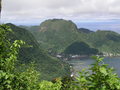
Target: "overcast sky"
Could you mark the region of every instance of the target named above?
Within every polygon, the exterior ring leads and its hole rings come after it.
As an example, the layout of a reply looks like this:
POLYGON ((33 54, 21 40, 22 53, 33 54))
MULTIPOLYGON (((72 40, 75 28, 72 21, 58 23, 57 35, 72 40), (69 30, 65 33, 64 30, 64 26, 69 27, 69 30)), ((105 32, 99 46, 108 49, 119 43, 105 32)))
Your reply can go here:
POLYGON ((2 5, 3 3, 2 17, 2 21, 4 22, 8 22, 25 23, 38 23, 46 19, 53 18, 60 18, 73 20, 73 21, 77 22, 88 21, 86 22, 97 21, 102 21, 119 20, 120 18, 120 0, 3 0, 2 5))

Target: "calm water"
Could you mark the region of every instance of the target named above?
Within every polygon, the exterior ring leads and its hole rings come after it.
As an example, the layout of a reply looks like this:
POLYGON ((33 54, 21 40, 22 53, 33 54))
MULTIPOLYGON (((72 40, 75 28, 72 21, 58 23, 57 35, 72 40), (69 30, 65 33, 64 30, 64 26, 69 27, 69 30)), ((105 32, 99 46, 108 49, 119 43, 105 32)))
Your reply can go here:
MULTIPOLYGON (((70 60, 69 63, 73 65, 74 72, 76 73, 82 69, 84 68, 88 68, 90 65, 91 64, 95 62, 95 60, 87 58, 88 59, 83 59, 77 60, 73 59, 75 60, 70 60)), ((120 57, 106 57, 103 62, 106 64, 109 64, 109 66, 114 68, 116 71, 114 72, 118 73, 119 77, 120 75, 120 57)))

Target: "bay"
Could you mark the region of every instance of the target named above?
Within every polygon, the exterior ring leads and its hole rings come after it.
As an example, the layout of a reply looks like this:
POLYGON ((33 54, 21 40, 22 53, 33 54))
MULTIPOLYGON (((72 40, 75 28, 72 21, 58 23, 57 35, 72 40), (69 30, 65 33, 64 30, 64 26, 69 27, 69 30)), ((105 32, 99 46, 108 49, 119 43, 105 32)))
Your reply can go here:
MULTIPOLYGON (((92 64, 96 61, 90 58, 84 58, 82 59, 73 59, 68 61, 72 66, 74 74, 76 74, 81 70, 84 68, 89 68, 91 64, 92 64)), ((108 67, 113 67, 115 69, 115 73, 117 73, 120 77, 120 57, 105 57, 102 63, 104 64, 108 64, 110 66, 108 67)))

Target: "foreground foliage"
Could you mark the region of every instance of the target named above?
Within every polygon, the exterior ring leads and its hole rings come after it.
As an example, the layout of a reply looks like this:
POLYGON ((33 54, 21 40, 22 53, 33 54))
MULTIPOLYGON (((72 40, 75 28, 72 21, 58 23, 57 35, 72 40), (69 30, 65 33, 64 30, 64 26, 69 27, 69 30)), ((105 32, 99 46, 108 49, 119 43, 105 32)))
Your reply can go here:
POLYGON ((95 57, 96 56, 92 57, 97 61, 91 66, 90 71, 83 70, 79 73, 79 77, 73 78, 76 79, 65 77, 67 78, 57 78, 54 80, 50 82, 51 81, 39 81, 40 74, 35 70, 34 65, 35 64, 31 64, 26 70, 22 71, 16 70, 15 65, 16 65, 18 53, 21 46, 25 44, 26 43, 20 40, 16 40, 12 43, 11 44, 10 40, 6 39, 7 34, 12 31, 9 27, 5 25, 1 25, 0 28, 0 90, 120 90, 120 80, 118 77, 118 75, 113 73, 113 69, 108 67, 108 65, 104 64, 102 60, 103 60, 103 58, 95 57))
POLYGON ((58 83, 53 84, 52 82, 45 81, 39 82, 39 77, 40 77, 38 72, 34 69, 33 65, 32 65, 24 71, 22 72, 21 72, 17 70, 16 71, 15 64, 17 62, 17 58, 19 50, 21 47, 21 46, 25 44, 26 43, 20 40, 15 40, 12 44, 7 38, 7 34, 10 34, 8 33, 13 31, 9 28, 9 27, 5 25, 1 25, 0 28, 0 90, 40 90, 38 89, 43 90, 45 90, 44 88, 49 84, 49 85, 47 90, 51 89, 50 88, 50 87, 52 88, 56 88, 51 90, 54 90, 60 88, 60 86, 56 84, 58 83))
POLYGON ((89 69, 90 71, 83 70, 79 73, 79 77, 75 78, 77 79, 76 85, 78 86, 74 87, 78 89, 76 90, 80 89, 78 90, 120 90, 120 79, 116 73, 113 73, 114 69, 113 68, 109 68, 108 65, 103 63, 103 58, 100 58, 95 56, 92 58, 96 60, 96 62, 94 64, 93 63, 89 69))

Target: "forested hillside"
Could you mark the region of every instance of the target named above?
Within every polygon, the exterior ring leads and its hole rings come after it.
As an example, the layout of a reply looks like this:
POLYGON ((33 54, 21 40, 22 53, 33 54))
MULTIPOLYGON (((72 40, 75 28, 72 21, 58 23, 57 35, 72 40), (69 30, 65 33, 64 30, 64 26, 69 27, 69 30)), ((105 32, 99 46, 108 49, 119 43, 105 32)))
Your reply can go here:
MULTIPOLYGON (((111 31, 105 31, 99 30, 95 32, 92 31, 88 29, 82 28, 78 29, 77 27, 72 21, 60 19, 49 19, 51 20, 47 20, 40 24, 40 29, 36 30, 31 30, 31 31, 39 43, 41 44, 42 48, 43 48, 47 50, 54 53, 60 53, 64 52, 65 49, 71 45, 76 42, 83 42, 89 45, 90 48, 98 49, 99 53, 102 53, 106 55, 119 55, 120 53, 120 35, 118 33, 111 31)), ((76 47, 80 47, 82 46, 78 46, 76 47)))
POLYGON ((25 41, 27 45, 31 45, 30 47, 26 46, 25 46, 20 49, 19 58, 20 62, 23 63, 27 64, 31 62, 35 62, 36 66, 36 68, 41 74, 41 79, 50 79, 61 76, 68 75, 69 75, 69 65, 60 60, 57 59, 48 55, 45 50, 43 50, 37 42, 32 34, 28 31, 22 28, 20 28, 14 25, 9 23, 10 24, 6 24, 13 30, 13 33, 10 33, 8 38, 12 39, 10 40, 12 41, 17 40, 21 40, 25 41))
POLYGON ((47 20, 40 25, 40 29, 36 31, 32 31, 32 32, 35 36, 37 40, 41 45, 42 43, 43 48, 46 48, 52 51, 53 52, 60 52, 62 51, 75 40, 79 37, 76 35, 78 31, 77 32, 77 27, 73 22, 69 21, 69 22, 64 20, 60 20, 54 19, 52 20, 47 20))
POLYGON ((90 46, 83 42, 75 42, 69 46, 65 49, 64 53, 70 55, 70 54, 75 55, 95 55, 99 53, 100 52, 96 49, 88 47, 90 46))
POLYGON ((103 31, 99 30, 94 33, 91 33, 86 36, 89 37, 84 40, 87 42, 92 46, 96 48, 100 51, 104 53, 105 54, 114 54, 115 55, 120 54, 120 34, 117 33, 112 31, 103 31))

